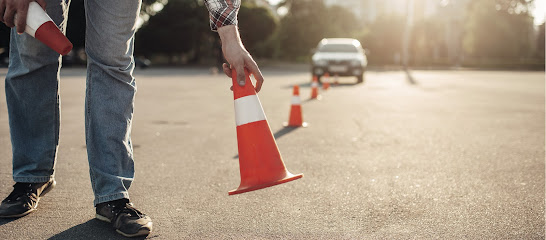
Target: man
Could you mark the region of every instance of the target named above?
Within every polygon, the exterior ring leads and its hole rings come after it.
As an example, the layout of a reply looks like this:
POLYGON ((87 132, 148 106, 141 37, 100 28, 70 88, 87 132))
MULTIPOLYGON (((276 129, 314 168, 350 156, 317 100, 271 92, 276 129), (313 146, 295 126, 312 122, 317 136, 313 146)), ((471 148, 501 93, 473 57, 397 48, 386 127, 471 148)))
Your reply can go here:
MULTIPOLYGON (((88 57, 85 114, 86 141, 92 188, 95 196, 96 218, 113 224, 116 230, 124 236, 131 237, 147 235, 152 231, 152 220, 136 208, 130 203, 128 191, 134 178, 134 166, 131 139, 131 130, 136 83, 132 75, 134 67, 133 46, 136 23, 142 1, 132 0, 117 0, 113 1, 85 0, 86 16, 86 52, 88 57)), ((33 0, 0 0, 0 20, 12 28, 10 51, 10 62, 5 84, 12 144, 14 189, 0 205, 0 217, 22 217, 36 210, 39 200, 55 186, 54 171, 59 140, 60 116, 59 75, 61 58, 58 54, 24 32, 28 5, 33 0)), ((244 85, 244 68, 248 69, 257 79, 256 91, 261 89, 263 78, 257 65, 242 44, 237 27, 237 14, 241 0, 204 0, 209 11, 212 30, 218 32, 222 42, 222 50, 229 65, 223 64, 225 74, 231 77, 231 69, 236 70, 239 84, 244 85)), ((54 21, 64 31, 66 24, 70 0, 36 0, 47 12, 54 21)))

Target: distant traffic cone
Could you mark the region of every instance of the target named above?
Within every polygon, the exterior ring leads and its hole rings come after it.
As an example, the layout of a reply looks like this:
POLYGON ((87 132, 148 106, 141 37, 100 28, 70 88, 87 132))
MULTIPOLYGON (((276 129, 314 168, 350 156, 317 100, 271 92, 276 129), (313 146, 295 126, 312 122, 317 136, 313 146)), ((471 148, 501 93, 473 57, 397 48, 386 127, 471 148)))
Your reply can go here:
POLYGON ((235 70, 232 70, 232 77, 235 109, 236 123, 241 181, 240 186, 235 190, 228 192, 229 195, 233 195, 256 190, 295 180, 303 177, 303 174, 294 175, 287 171, 269 126, 261 104, 250 79, 249 73, 245 70, 246 82, 245 86, 239 86, 236 80, 237 76, 235 70))
POLYGON ((28 8, 25 32, 44 43, 46 45, 62 55, 68 54, 71 50, 73 46, 72 44, 60 30, 38 3, 34 2, 30 2, 28 8))
POLYGON ((330 77, 328 73, 325 73, 323 80, 323 82, 322 86, 323 90, 328 90, 330 86, 330 77))
POLYGON ((319 98, 318 89, 318 80, 316 76, 313 76, 312 82, 311 85, 311 99, 315 99, 319 98))
POLYGON ((299 86, 295 85, 293 89, 293 95, 291 101, 291 109, 288 123, 282 124, 286 127, 307 127, 307 123, 303 121, 301 105, 301 100, 299 94, 299 86))

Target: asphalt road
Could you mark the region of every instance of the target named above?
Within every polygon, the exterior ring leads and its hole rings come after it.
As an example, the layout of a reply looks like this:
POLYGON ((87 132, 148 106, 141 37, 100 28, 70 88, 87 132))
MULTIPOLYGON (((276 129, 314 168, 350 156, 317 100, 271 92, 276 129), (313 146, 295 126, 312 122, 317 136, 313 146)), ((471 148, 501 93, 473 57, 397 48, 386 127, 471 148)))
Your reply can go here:
MULTIPOLYGON (((339 85, 321 93, 322 100, 310 100, 309 74, 305 71, 264 68, 266 81, 259 96, 287 168, 293 173, 304 173, 304 178, 274 187, 228 197, 228 191, 237 188, 240 180, 232 94, 229 79, 221 75, 212 75, 205 69, 153 69, 136 71, 138 87, 133 133, 136 163, 136 179, 131 189, 131 197, 136 206, 152 217, 155 227, 150 239, 544 239, 545 165, 545 91, 544 72, 454 71, 413 71, 415 84, 410 84, 401 71, 368 71, 365 84, 354 84, 354 78, 341 78, 339 85), (304 119, 310 125, 306 128, 286 129, 281 126, 288 118, 293 84, 300 84, 304 119)), ((84 69, 65 69, 61 75, 62 123, 56 175, 58 186, 41 201, 38 211, 22 219, 0 221, 0 239, 120 239, 108 224, 94 220, 93 197, 89 181, 84 134, 84 112, 85 74, 84 69)), ((11 190, 11 150, 3 81, 0 82, 0 198, 6 197, 11 190)), ((0 79, 4 78, 6 69, 0 69, 0 79)))

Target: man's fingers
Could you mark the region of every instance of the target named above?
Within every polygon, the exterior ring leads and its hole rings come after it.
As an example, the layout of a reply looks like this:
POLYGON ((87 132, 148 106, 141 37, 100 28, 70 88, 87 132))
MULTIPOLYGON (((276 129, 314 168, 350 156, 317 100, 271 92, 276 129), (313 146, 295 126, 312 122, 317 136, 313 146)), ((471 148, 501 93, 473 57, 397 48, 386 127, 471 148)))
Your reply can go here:
POLYGON ((223 63, 222 66, 224 72, 227 76, 231 78, 231 70, 228 64, 227 63, 223 63))
POLYGON ((250 71, 256 80, 256 84, 255 91, 258 92, 260 91, 264 80, 263 76, 257 65, 253 60, 252 62, 248 67, 250 71))
POLYGON ((256 80, 256 84, 255 91, 258 92, 260 91, 263 84, 263 76, 261 80, 259 80, 255 75, 256 80))
POLYGON ((236 68, 237 76, 237 81, 240 86, 244 86, 245 84, 245 76, 244 67, 241 66, 236 68))
POLYGON ((5 9, 3 20, 6 25, 7 26, 11 28, 14 27, 14 22, 15 9, 13 9, 8 6, 6 6, 6 11, 5 9))
POLYGON ((24 33, 26 27, 27 11, 22 11, 17 13, 16 23, 16 29, 19 34, 24 33))

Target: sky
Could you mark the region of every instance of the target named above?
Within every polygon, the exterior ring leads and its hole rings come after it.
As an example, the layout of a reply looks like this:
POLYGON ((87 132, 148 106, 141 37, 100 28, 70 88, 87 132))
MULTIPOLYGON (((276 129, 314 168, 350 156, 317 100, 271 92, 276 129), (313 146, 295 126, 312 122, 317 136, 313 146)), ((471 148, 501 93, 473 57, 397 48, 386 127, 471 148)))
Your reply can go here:
MULTIPOLYGON (((534 23, 535 25, 539 25, 543 23, 544 23, 545 19, 546 11, 546 0, 534 0, 534 4, 535 6, 532 12, 532 14, 535 18, 534 23)), ((270 3, 275 5, 276 4, 280 2, 282 0, 268 0, 270 3)))

